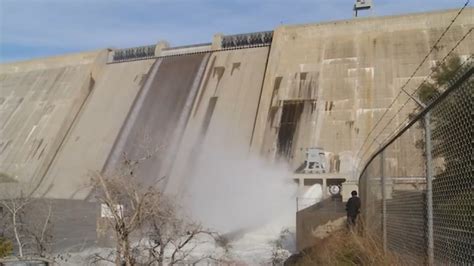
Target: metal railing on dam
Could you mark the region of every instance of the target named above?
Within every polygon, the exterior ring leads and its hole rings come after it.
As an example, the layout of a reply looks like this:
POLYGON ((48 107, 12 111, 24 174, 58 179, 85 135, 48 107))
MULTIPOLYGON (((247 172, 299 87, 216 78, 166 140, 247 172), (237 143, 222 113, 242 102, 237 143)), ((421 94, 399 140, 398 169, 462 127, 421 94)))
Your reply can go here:
POLYGON ((205 43, 162 48, 162 54, 156 54, 157 45, 150 45, 112 50, 108 63, 118 63, 131 61, 152 59, 162 57, 212 52, 259 47, 271 45, 273 38, 273 31, 261 31, 263 32, 258 32, 230 35, 222 35, 219 39, 216 47, 212 48, 213 43, 205 43))
POLYGON ((112 57, 113 61, 118 61, 129 60, 139 58, 150 58, 154 56, 155 54, 155 49, 156 45, 149 45, 147 46, 143 46, 130 48, 122 49, 115 50, 112 57))
POLYGON ((472 54, 458 69, 454 77, 443 87, 437 87, 438 96, 424 102, 424 106, 416 115, 412 115, 408 123, 390 137, 370 158, 362 169, 359 179, 359 188, 362 201, 361 214, 365 232, 375 236, 381 240, 385 249, 398 255, 403 263, 417 265, 427 264, 432 265, 471 265, 474 261, 473 245, 474 231, 472 220, 474 216, 473 171, 472 163, 473 145, 474 81, 472 76, 474 69, 474 64, 472 54))
POLYGON ((221 44, 222 48, 226 49, 230 48, 243 47, 249 46, 270 45, 272 41, 273 37, 273 31, 262 31, 264 32, 259 32, 233 35, 223 36, 221 44))

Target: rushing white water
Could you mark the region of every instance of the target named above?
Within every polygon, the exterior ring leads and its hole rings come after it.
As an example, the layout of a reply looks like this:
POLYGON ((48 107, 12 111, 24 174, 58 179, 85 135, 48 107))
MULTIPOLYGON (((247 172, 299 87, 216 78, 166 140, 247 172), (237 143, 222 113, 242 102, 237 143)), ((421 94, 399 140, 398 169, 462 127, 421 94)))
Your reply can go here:
MULTIPOLYGON (((194 219, 200 222, 206 227, 228 236, 230 241, 231 249, 229 253, 229 259, 236 260, 249 264, 264 263, 269 261, 274 246, 271 242, 279 238, 282 229, 287 228, 293 231, 295 227, 296 199, 297 187, 292 178, 293 174, 286 164, 273 164, 256 157, 247 155, 246 151, 231 149, 227 146, 222 148, 204 149, 204 155, 200 155, 199 163, 195 164, 197 168, 193 170, 192 177, 189 183, 186 195, 183 199, 184 205, 194 219)), ((285 249, 294 250, 294 239, 285 242, 285 249)))
POLYGON ((203 235, 194 241, 190 246, 193 250, 187 258, 190 261, 197 261, 201 258, 210 256, 223 262, 228 262, 232 265, 238 264, 239 265, 266 265, 270 264, 274 258, 275 253, 278 249, 279 258, 283 257, 285 260, 294 250, 295 245, 294 228, 282 234, 282 224, 286 225, 290 222, 283 219, 279 219, 270 224, 267 224, 259 228, 243 232, 233 238, 230 238, 229 247, 227 253, 222 246, 216 245, 214 241, 208 236, 203 235), (275 241, 280 240, 281 247, 276 249, 275 241), (283 234, 283 238, 279 237, 283 234))
POLYGON ((303 191, 300 192, 301 196, 298 196, 298 210, 301 210, 315 204, 321 200, 322 196, 322 186, 319 184, 315 184, 308 188, 303 191))
MULTIPOLYGON (((232 246, 231 253, 233 257, 249 265, 253 265, 271 262, 273 254, 276 248, 274 242, 279 238, 281 231, 285 226, 277 222, 278 223, 268 224, 258 229, 247 232, 239 239, 231 243, 232 246)), ((282 250, 285 251, 288 256, 295 251, 294 227, 289 229, 294 234, 286 235, 282 242, 282 250)), ((288 222, 284 224, 288 224, 288 222)))
POLYGON ((201 156, 190 182, 184 203, 193 216, 206 225, 225 233, 239 230, 257 228, 270 222, 280 216, 295 216, 295 206, 296 186, 292 180, 292 174, 286 165, 273 165, 255 157, 245 157, 236 152, 221 151, 216 149, 206 152, 206 156, 201 156))

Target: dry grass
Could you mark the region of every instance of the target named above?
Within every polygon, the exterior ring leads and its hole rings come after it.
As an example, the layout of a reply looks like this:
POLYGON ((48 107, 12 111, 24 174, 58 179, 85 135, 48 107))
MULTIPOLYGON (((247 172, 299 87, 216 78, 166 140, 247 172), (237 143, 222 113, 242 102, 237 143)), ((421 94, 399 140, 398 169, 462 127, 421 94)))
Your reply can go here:
POLYGON ((330 266, 335 265, 339 266, 352 265, 372 265, 376 266, 391 265, 400 265, 400 262, 396 256, 390 253, 384 253, 383 248, 380 242, 371 237, 358 235, 357 233, 345 230, 340 230, 333 233, 328 237, 319 242, 311 248, 303 252, 302 256, 293 265, 324 265, 330 266))

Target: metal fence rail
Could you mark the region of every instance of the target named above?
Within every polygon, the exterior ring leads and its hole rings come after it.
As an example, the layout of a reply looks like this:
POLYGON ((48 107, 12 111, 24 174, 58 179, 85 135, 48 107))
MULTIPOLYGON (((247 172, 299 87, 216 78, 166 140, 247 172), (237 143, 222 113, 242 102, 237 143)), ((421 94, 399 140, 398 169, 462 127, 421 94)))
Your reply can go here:
POLYGON ((416 265, 444 265, 448 264, 465 265, 474 265, 474 228, 473 224, 474 212, 474 178, 472 161, 473 155, 474 97, 473 60, 470 56, 446 87, 440 90, 441 94, 415 116, 407 125, 398 131, 371 156, 361 172, 359 179, 359 188, 362 201, 361 213, 364 224, 364 230, 379 238, 386 249, 398 255, 405 264, 416 265))

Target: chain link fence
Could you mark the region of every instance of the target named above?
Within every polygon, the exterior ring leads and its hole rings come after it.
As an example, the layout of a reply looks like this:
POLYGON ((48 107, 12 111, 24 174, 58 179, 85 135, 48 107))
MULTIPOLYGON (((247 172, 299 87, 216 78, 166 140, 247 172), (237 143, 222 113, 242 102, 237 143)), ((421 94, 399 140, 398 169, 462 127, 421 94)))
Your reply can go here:
POLYGON ((410 123, 394 133, 392 137, 373 154, 362 169, 359 181, 359 188, 362 202, 361 215, 365 231, 381 241, 386 249, 398 255, 404 264, 413 265, 470 265, 474 264, 474 229, 473 225, 474 211, 473 149, 474 87, 474 80, 472 76, 474 64, 471 56, 462 65, 447 85, 437 89, 438 94, 433 99, 429 99, 419 113, 411 116, 410 123))

